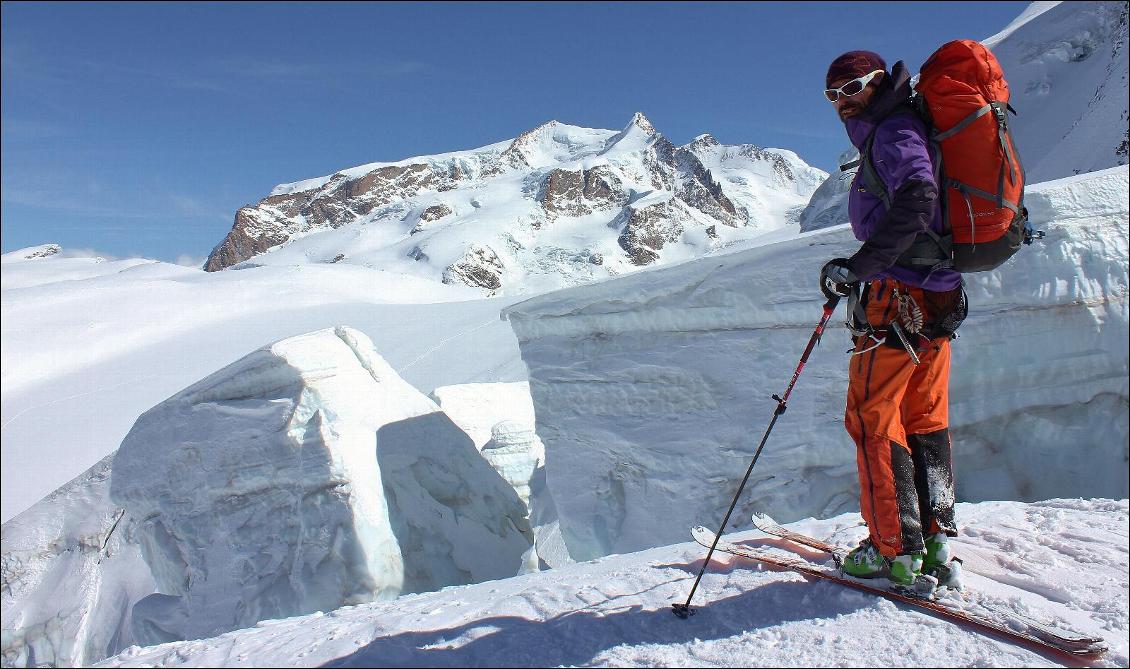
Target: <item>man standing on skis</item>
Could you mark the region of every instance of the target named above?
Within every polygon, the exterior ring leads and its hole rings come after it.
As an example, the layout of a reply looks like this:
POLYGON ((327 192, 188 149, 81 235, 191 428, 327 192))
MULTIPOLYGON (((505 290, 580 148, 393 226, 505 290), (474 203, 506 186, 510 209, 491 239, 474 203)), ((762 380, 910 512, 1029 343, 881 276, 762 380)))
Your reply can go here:
POLYGON ((911 587, 931 582, 924 574, 945 580, 950 557, 946 538, 956 535, 948 414, 950 338, 965 309, 960 272, 922 258, 933 253, 943 225, 933 152, 925 124, 907 103, 911 95, 910 74, 900 60, 888 74, 884 60, 874 52, 851 51, 836 58, 827 71, 825 95, 834 106, 863 162, 850 188, 848 208, 852 230, 863 246, 851 257, 830 260, 820 271, 820 286, 826 296, 848 297, 855 345, 851 359, 845 424, 857 447, 861 509, 870 536, 848 555, 843 571, 858 577, 888 577, 893 585, 911 587))

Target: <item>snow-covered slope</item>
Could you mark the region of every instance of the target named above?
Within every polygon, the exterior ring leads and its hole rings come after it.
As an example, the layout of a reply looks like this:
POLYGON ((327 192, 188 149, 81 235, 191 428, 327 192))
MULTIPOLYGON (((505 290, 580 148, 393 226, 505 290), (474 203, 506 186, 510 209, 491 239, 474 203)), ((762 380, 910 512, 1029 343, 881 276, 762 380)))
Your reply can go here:
POLYGON ((1130 118, 1130 41, 1128 37, 1128 3, 1124 1, 1098 2, 1036 2, 998 34, 981 41, 998 57, 1010 86, 1011 103, 1020 113, 1013 121, 1014 134, 1031 183, 1127 164, 1130 118))
POLYGON ((207 270, 263 264, 342 263, 373 267, 443 282, 468 285, 492 294, 537 292, 634 271, 646 265, 676 262, 792 223, 826 173, 808 166, 792 151, 721 145, 708 134, 677 148, 638 113, 621 131, 582 128, 552 121, 521 134, 516 139, 473 150, 359 166, 328 176, 279 186, 258 204, 239 209, 232 231, 210 256, 207 270))
POLYGON ((108 261, 54 256, 25 260, 6 253, 2 270, 2 401, 0 405, 3 464, 0 494, 5 522, 114 451, 139 415, 159 402, 253 350, 280 339, 346 323, 367 334, 398 374, 425 394, 440 386, 480 382, 521 382, 526 378, 510 328, 498 319, 498 310, 514 300, 481 300, 478 291, 355 266, 301 265, 215 273, 147 260, 108 261))
MULTIPOLYGON (((709 568, 694 600, 700 611, 684 622, 671 614, 670 604, 684 601, 706 550, 696 544, 681 542, 675 545, 610 557, 557 570, 278 621, 204 640, 130 649, 98 666, 535 666, 917 666, 1059 666, 1062 659, 1038 654, 900 605, 829 583, 808 582, 793 573, 759 569, 745 562, 720 555, 709 568)), ((1125 569, 1128 513, 1126 501, 1057 500, 1035 504, 1005 503, 958 504, 963 534, 954 544, 969 568, 986 576, 968 575, 970 609, 977 610, 974 597, 1107 639, 1112 649, 1096 666, 1126 666, 1129 588, 1125 569)), ((847 545, 864 533, 857 513, 826 520, 798 522, 794 528, 847 545)), ((735 535, 739 540, 756 542, 756 532, 735 535)))
MULTIPOLYGON (((549 500, 532 501, 554 507, 571 557, 582 560, 679 541, 689 525, 710 520, 726 507, 776 405, 769 395, 783 391, 822 309, 816 276, 827 258, 850 255, 858 245, 844 225, 761 248, 537 297, 507 309, 529 371, 539 434, 545 443, 549 500)), ((1042 499, 1055 496, 1128 495, 1128 320, 1128 170, 1125 166, 1035 186, 1027 199, 1035 226, 1047 230, 1047 239, 1024 249, 998 270, 966 276, 972 310, 954 345, 951 404, 958 495, 963 499, 1042 499)), ((756 509, 788 520, 810 515, 824 517, 857 508, 858 488, 854 448, 843 426, 849 336, 844 326, 830 328, 808 365, 756 468, 737 516, 746 519, 756 509)))

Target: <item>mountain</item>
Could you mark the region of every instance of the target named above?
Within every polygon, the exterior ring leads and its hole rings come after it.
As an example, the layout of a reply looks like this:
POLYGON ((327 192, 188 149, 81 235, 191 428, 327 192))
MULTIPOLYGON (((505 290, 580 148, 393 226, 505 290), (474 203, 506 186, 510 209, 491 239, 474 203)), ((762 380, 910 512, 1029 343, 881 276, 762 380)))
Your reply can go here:
POLYGON ((522 293, 584 283, 649 266, 685 260, 795 222, 797 215, 826 174, 787 150, 723 145, 708 134, 678 148, 659 132, 643 114, 637 113, 621 131, 582 128, 551 120, 511 140, 472 150, 355 167, 328 176, 277 186, 267 198, 238 210, 232 230, 211 254, 204 269, 212 271, 266 264, 342 263, 362 265, 477 288, 490 293, 522 293))

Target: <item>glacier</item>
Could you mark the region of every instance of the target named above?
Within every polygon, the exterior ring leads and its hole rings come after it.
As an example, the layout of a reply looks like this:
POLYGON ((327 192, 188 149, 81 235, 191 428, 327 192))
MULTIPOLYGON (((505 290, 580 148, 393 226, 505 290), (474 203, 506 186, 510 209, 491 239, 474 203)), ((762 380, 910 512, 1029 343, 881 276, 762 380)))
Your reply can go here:
MULTIPOLYGON (((529 372, 539 434, 546 446, 544 506, 554 508, 564 542, 573 560, 584 560, 681 541, 690 525, 718 523, 776 405, 770 394, 783 391, 820 313, 821 298, 815 277, 827 258, 850 255, 858 245, 846 226, 836 226, 756 249, 540 296, 505 309, 529 372)), ((1059 496, 1127 496, 1128 445, 1127 170, 1125 166, 1031 186, 1027 201, 1033 223, 1048 235, 995 271, 965 276, 972 309, 955 342, 951 390, 951 419, 958 496, 967 502, 1012 497, 1031 500, 1059 496)), ((854 448, 843 426, 849 336, 843 325, 829 328, 807 367, 753 474, 735 518, 761 511, 785 520, 834 515, 858 508, 854 448)))
POLYGON ((4 526, 4 663, 68 665, 98 661, 133 643, 145 645, 209 636, 273 619, 514 575, 523 569, 532 539, 525 505, 513 487, 478 452, 473 442, 435 403, 403 380, 358 330, 342 326, 288 338, 259 349, 185 389, 141 415, 116 453, 4 526))

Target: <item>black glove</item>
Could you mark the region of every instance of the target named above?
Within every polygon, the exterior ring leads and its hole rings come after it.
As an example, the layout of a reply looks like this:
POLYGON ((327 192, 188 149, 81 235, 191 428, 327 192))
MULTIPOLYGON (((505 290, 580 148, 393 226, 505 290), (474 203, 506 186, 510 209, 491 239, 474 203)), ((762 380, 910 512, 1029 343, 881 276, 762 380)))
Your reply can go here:
POLYGON ((847 265, 847 258, 836 258, 831 260, 822 267, 820 274, 820 287, 824 295, 829 299, 847 297, 853 288, 859 281, 847 265))

